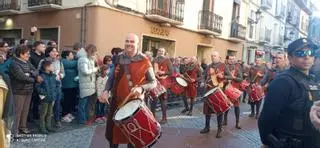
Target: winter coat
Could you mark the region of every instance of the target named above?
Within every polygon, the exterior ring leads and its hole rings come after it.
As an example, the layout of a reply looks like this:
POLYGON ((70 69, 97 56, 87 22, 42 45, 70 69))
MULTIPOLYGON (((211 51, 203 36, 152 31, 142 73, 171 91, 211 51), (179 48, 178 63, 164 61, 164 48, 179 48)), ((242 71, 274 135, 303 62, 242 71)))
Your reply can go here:
POLYGON ((64 67, 65 75, 65 76, 62 80, 62 88, 75 88, 79 87, 79 83, 75 79, 78 75, 77 60, 72 60, 62 59, 62 63, 64 67))
POLYGON ((36 87, 38 94, 44 96, 43 101, 47 102, 51 102, 56 100, 57 96, 58 94, 59 96, 59 92, 60 86, 59 88, 59 83, 56 79, 56 75, 53 73, 49 73, 41 72, 40 76, 41 76, 44 81, 40 84, 36 84, 36 87))

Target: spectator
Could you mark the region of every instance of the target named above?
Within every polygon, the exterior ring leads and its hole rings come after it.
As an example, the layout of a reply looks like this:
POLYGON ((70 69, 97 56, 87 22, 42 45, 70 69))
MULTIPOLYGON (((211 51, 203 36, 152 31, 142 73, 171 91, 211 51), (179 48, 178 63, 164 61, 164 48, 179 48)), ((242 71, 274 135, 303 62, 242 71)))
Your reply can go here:
POLYGON ((109 71, 108 69, 108 76, 110 76, 112 71, 113 71, 114 67, 114 65, 112 61, 112 57, 110 55, 106 55, 103 60, 103 65, 104 65, 108 66, 109 71))
POLYGON ((15 53, 17 57, 13 59, 13 63, 10 65, 9 69, 9 73, 11 78, 12 90, 14 101, 15 113, 16 113, 14 125, 14 134, 18 134, 19 129, 21 133, 26 134, 30 133, 26 125, 28 114, 31 98, 33 90, 33 84, 36 82, 42 82, 42 80, 40 76, 38 76, 38 72, 32 65, 29 61, 29 53, 30 49, 26 46, 22 45, 23 46, 18 46, 16 49, 16 53, 15 53))
POLYGON ((48 60, 44 60, 40 69, 40 75, 44 81, 40 84, 36 84, 37 93, 38 91, 41 100, 40 107, 40 119, 39 130, 41 134, 47 134, 50 132, 55 132, 55 129, 53 129, 51 124, 53 106, 57 97, 60 88, 59 83, 56 79, 56 75, 53 72, 53 67, 52 62, 48 60))
POLYGON ((47 44, 48 47, 51 47, 58 48, 56 41, 52 40, 50 40, 47 44))
POLYGON ((0 42, 0 73, 3 73, 8 74, 8 70, 11 63, 12 63, 12 59, 8 56, 8 44, 5 42, 0 42))
POLYGON ((28 44, 28 40, 26 39, 21 39, 20 41, 20 45, 24 45, 27 46, 28 44))
POLYGON ((112 48, 111 52, 112 56, 112 62, 115 63, 116 62, 116 58, 122 51, 123 53, 123 49, 122 49, 118 47, 114 47, 116 48, 112 48))
POLYGON ((96 73, 98 69, 95 65, 95 58, 97 50, 95 45, 90 44, 85 48, 85 52, 78 52, 78 56, 79 58, 78 62, 79 82, 80 96, 78 108, 78 115, 79 123, 84 124, 90 125, 94 119, 95 105, 97 100, 96 93, 96 73))
POLYGON ((103 103, 102 99, 100 99, 101 97, 107 82, 108 78, 107 74, 109 73, 109 67, 107 65, 103 65, 100 69, 100 73, 101 72, 97 79, 96 84, 98 100, 96 106, 96 118, 95 122, 100 123, 104 123, 106 120, 106 116, 105 118, 106 113, 105 108, 105 103, 103 103))
POLYGON ((38 68, 41 68, 42 64, 43 61, 46 60, 51 61, 53 66, 53 72, 56 76, 56 80, 58 81, 60 89, 59 88, 56 97, 57 95, 57 97, 55 101, 53 110, 54 112, 55 126, 57 127, 61 127, 61 121, 60 123, 61 117, 61 97, 62 99, 61 81, 65 75, 64 68, 58 56, 59 54, 57 48, 53 47, 48 47, 45 52, 46 56, 46 58, 40 61, 38 68))
MULTIPOLYGON (((37 41, 33 43, 34 50, 30 52, 30 58, 29 60, 33 66, 34 66, 37 70, 40 62, 40 61, 44 59, 45 57, 45 50, 46 48, 44 43, 40 41, 37 41)), ((37 89, 35 89, 32 95, 31 106, 32 110, 32 114, 29 115, 29 122, 32 119, 37 120, 35 119, 39 119, 39 103, 40 99, 38 94, 36 90, 37 89)))
POLYGON ((76 78, 78 75, 77 62, 74 58, 74 52, 70 50, 66 50, 62 52, 62 63, 64 67, 65 72, 65 76, 62 80, 62 90, 64 98, 63 102, 62 113, 62 117, 63 115, 62 121, 67 122, 71 122, 71 121, 76 118, 72 115, 72 111, 74 111, 77 103, 77 96, 79 92, 79 88, 78 81, 76 78))

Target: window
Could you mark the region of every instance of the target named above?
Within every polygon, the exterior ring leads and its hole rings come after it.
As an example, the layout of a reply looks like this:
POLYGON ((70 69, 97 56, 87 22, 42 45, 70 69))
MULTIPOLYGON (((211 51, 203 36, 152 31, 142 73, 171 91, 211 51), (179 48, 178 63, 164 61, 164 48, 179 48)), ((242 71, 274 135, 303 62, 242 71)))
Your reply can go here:
POLYGON ((240 5, 238 3, 234 2, 233 7, 233 13, 232 17, 233 19, 239 16, 240 10, 240 5))
POLYGON ((253 36, 253 32, 254 28, 253 23, 250 23, 249 28, 249 38, 251 38, 252 40, 253 36))

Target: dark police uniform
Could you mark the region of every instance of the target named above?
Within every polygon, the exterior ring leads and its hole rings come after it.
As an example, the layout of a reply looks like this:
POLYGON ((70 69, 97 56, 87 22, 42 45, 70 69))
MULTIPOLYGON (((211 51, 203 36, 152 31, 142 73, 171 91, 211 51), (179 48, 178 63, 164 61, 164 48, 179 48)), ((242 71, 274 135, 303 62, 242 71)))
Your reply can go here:
POLYGON ((272 148, 274 147, 279 148, 320 148, 320 132, 314 128, 310 120, 309 113, 314 101, 316 101, 320 99, 319 93, 320 87, 316 82, 312 75, 307 75, 295 68, 292 67, 279 75, 272 82, 269 87, 262 112, 258 121, 258 125, 262 143, 272 148))

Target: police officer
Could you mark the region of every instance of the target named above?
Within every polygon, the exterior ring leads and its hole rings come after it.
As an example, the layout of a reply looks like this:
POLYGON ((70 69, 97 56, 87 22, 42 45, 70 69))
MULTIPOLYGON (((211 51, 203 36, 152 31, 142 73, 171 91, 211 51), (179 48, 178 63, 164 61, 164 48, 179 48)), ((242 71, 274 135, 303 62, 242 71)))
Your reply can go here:
POLYGON ((263 144, 269 147, 286 148, 320 148, 320 135, 319 131, 315 129, 310 120, 309 112, 313 102, 320 98, 318 95, 320 87, 315 82, 313 78, 308 72, 314 63, 315 50, 318 48, 312 41, 305 38, 301 38, 288 45, 288 52, 290 64, 290 68, 279 75, 273 80, 269 86, 265 101, 258 123, 259 130, 261 139, 263 144))

